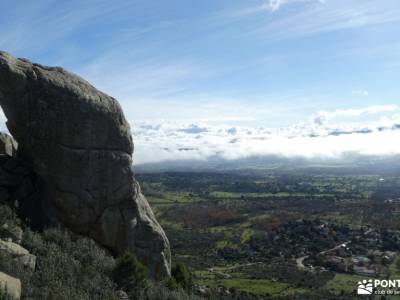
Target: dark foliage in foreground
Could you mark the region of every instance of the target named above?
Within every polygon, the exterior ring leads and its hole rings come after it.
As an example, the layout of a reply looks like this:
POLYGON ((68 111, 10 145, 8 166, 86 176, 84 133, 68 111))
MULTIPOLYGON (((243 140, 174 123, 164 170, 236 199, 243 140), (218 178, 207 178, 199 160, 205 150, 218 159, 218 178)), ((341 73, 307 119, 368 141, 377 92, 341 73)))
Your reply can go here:
MULTIPOLYGON (((194 299, 182 290, 170 290, 162 283, 154 283, 147 279, 145 267, 131 254, 126 254, 116 260, 104 249, 88 238, 73 234, 66 230, 59 228, 50 228, 38 233, 26 228, 24 231, 23 246, 33 254, 37 256, 37 263, 35 271, 25 268, 14 261, 7 254, 0 252, 0 270, 21 280, 23 289, 22 294, 22 299, 37 300, 55 299, 60 300, 115 300, 120 299, 121 289, 132 299, 162 300, 167 299, 173 300, 194 299)), ((21 224, 8 205, 0 205, 1 222, 5 220, 11 224, 21 224)), ((0 300, 8 300, 5 291, 0 291, 0 300)))
POLYGON ((108 255, 90 239, 80 237, 74 239, 68 232, 57 229, 48 229, 41 234, 32 232, 27 228, 24 235, 24 242, 23 246, 28 249, 31 253, 37 256, 37 264, 35 272, 25 269, 4 256, 0 257, 1 268, 11 275, 21 279, 23 288, 23 299, 117 299, 115 285, 108 275, 114 267, 114 259, 108 255))

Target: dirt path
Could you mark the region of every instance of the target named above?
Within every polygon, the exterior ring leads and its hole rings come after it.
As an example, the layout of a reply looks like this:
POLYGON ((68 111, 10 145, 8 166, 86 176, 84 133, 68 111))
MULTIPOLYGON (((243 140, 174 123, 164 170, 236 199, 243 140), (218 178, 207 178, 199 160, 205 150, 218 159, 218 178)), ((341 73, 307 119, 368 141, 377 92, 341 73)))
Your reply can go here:
POLYGON ((305 259, 309 257, 308 254, 307 256, 303 256, 296 259, 296 264, 298 268, 307 268, 303 263, 305 259))
MULTIPOLYGON (((351 242, 349 241, 342 243, 330 249, 319 252, 318 255, 323 255, 329 252, 334 251, 342 247, 345 247, 351 242)), ((308 254, 307 256, 303 256, 298 258, 296 258, 296 264, 298 268, 309 268, 304 265, 304 260, 309 257, 308 254)))
POLYGON ((263 264, 263 262, 255 262, 253 263, 249 263, 236 265, 224 268, 224 270, 218 271, 220 270, 216 270, 213 268, 209 268, 208 271, 215 274, 225 278, 228 279, 232 277, 230 274, 224 273, 227 271, 231 271, 241 267, 246 267, 255 265, 259 264, 263 264))

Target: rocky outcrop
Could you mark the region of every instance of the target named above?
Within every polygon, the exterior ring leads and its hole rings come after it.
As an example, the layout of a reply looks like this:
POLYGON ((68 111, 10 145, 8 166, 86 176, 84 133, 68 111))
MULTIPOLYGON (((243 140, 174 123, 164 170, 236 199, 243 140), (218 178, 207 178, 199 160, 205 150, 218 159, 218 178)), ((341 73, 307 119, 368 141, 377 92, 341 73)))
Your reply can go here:
POLYGON ((36 265, 36 256, 30 254, 28 250, 27 250, 21 246, 11 241, 8 241, 0 240, 0 252, 3 252, 8 255, 15 261, 19 264, 34 270, 36 265))
POLYGON ((21 281, 18 279, 8 275, 2 272, 0 272, 0 288, 8 294, 11 299, 18 300, 20 299, 21 295, 21 281))
POLYGON ((118 102, 113 98, 97 90, 83 79, 60 68, 42 66, 23 59, 16 59, 4 52, 0 52, 0 103, 7 118, 7 127, 18 143, 17 158, 29 164, 38 178, 36 184, 40 191, 40 196, 43 212, 50 222, 59 222, 76 232, 87 235, 117 253, 128 250, 134 252, 149 268, 151 277, 162 277, 170 273, 170 255, 169 244, 164 232, 156 220, 134 177, 132 166, 133 144, 129 125, 125 118, 118 102))

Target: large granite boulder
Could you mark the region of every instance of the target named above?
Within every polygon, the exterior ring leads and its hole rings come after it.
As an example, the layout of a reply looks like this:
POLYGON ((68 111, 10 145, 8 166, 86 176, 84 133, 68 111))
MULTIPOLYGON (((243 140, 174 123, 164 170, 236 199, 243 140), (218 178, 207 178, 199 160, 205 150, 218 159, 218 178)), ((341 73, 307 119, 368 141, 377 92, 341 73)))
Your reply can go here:
POLYGON ((170 274, 170 254, 169 243, 163 230, 157 222, 147 201, 140 191, 139 184, 135 181, 132 165, 133 142, 129 125, 118 102, 113 98, 99 91, 81 78, 58 67, 48 67, 32 63, 24 59, 16 59, 4 52, 0 52, 0 104, 7 118, 7 127, 18 143, 17 157, 30 164, 38 178, 44 215, 52 222, 59 222, 76 232, 90 236, 114 252, 119 253, 128 250, 134 252, 149 268, 152 277, 162 277, 170 274))

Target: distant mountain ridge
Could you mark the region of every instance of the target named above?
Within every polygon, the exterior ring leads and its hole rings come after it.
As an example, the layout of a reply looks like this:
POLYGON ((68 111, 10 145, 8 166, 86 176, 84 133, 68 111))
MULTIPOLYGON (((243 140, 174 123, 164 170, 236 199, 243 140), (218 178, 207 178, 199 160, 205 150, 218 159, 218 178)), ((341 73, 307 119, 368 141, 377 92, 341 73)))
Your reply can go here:
POLYGON ((136 165, 135 170, 140 173, 174 171, 190 171, 233 172, 242 170, 246 170, 262 172, 277 173, 285 171, 290 171, 314 173, 333 174, 395 174, 400 172, 400 155, 372 156, 374 155, 361 155, 357 153, 347 153, 337 158, 315 158, 309 159, 302 157, 292 157, 288 158, 276 155, 252 157, 248 158, 233 160, 228 160, 216 157, 206 160, 184 160, 168 161, 136 165))

